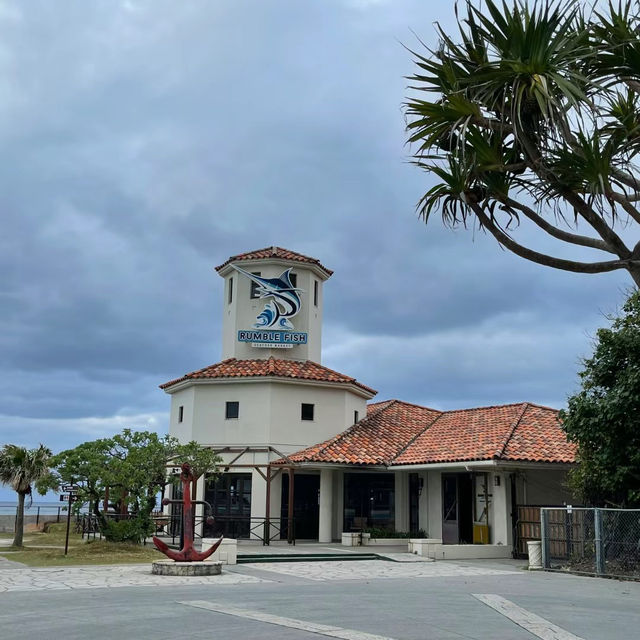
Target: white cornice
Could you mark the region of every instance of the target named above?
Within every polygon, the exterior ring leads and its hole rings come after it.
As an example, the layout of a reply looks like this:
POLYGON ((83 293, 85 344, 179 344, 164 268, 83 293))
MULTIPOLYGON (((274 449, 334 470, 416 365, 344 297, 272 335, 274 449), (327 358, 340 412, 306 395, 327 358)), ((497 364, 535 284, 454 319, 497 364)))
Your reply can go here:
POLYGON ((311 271, 323 281, 328 280, 331 276, 322 268, 318 264, 293 260, 289 260, 277 257, 268 257, 266 258, 256 258, 237 260, 230 262, 217 272, 223 278, 235 271, 232 265, 235 264, 244 268, 243 264, 247 266, 264 265, 279 265, 285 268, 292 267, 299 269, 305 269, 311 271))
POLYGON ((187 388, 191 386, 215 385, 269 383, 288 384, 298 386, 310 386, 326 388, 348 390, 357 395, 366 399, 370 399, 374 397, 377 392, 371 392, 364 389, 353 383, 347 382, 336 382, 274 376, 254 376, 241 378, 240 377, 226 378, 210 378, 188 379, 180 381, 164 389, 165 393, 171 394, 187 388))

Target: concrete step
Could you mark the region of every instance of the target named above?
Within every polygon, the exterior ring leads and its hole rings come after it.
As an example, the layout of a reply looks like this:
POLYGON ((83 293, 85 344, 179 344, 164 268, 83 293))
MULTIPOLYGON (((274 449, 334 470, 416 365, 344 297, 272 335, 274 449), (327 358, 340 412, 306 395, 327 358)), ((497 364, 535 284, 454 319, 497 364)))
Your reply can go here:
POLYGON ((274 554, 270 555, 264 554, 238 554, 237 559, 237 564, 246 563, 294 562, 358 561, 363 560, 385 560, 377 554, 369 553, 337 553, 335 554, 274 554))

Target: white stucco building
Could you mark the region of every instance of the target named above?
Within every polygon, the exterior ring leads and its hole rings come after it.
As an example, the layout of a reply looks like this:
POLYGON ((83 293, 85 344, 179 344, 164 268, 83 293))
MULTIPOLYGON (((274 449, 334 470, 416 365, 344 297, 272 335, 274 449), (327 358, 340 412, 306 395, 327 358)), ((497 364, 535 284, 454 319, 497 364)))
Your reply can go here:
POLYGON ((563 482, 576 453, 560 429, 556 410, 527 403, 442 412, 395 400, 368 404, 377 392, 359 381, 321 365, 323 289, 332 272, 315 259, 276 246, 231 257, 216 269, 225 282, 222 297, 222 361, 160 385, 171 397, 170 433, 184 442, 195 440, 221 452, 224 473, 213 486, 199 482, 198 494, 214 506, 215 531, 236 537, 292 536, 329 542, 340 538, 342 532, 364 528, 391 529, 441 539, 447 544, 490 543, 499 555, 507 555, 513 543, 519 505, 552 505, 571 501, 563 482))

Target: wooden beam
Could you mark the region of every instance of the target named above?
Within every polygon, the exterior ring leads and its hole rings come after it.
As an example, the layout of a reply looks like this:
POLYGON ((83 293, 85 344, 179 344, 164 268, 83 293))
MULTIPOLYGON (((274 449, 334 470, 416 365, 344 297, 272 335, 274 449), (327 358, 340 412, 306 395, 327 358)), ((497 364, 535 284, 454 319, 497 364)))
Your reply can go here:
POLYGON ((288 472, 289 481, 288 494, 288 543, 291 544, 294 542, 293 530, 294 516, 294 469, 289 467, 288 472))
POLYGON ((266 489, 265 512, 265 520, 263 540, 264 545, 270 545, 270 516, 271 494, 271 467, 269 464, 266 471, 266 489))

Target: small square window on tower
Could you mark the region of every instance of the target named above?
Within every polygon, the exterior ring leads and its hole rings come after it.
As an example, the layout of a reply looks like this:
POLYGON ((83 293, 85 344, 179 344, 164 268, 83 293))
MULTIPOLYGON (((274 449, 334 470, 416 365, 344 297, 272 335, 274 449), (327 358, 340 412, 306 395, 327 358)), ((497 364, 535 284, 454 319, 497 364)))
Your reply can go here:
POLYGON ((318 300, 319 284, 317 280, 314 280, 314 290, 313 294, 314 306, 318 307, 318 300))
POLYGON ((231 304, 233 301, 233 277, 229 277, 228 294, 228 304, 231 304))
MULTIPOLYGON (((259 286, 256 282, 252 281, 251 280, 250 294, 250 298, 252 299, 256 299, 260 297, 260 295, 258 291, 259 286)), ((261 272, 252 272, 251 271, 252 275, 261 276, 261 272)))
POLYGON ((182 423, 183 422, 184 414, 184 406, 180 405, 178 409, 178 423, 182 423))
POLYGON ((239 416, 239 401, 227 401, 225 408, 225 419, 237 419, 239 416))
POLYGON ((356 410, 354 410, 354 424, 359 422, 359 412, 356 410))
POLYGON ((302 403, 301 406, 301 420, 305 420, 312 421, 314 420, 314 404, 302 403))

